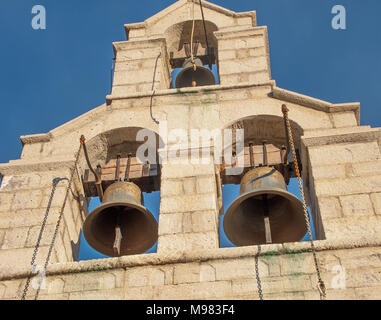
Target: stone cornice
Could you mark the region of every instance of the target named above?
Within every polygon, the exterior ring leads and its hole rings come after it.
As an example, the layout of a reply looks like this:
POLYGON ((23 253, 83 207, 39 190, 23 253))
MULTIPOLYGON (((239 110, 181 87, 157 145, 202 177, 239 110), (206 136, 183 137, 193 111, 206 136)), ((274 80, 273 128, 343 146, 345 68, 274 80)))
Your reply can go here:
POLYGON ((274 87, 272 93, 272 97, 281 100, 286 101, 308 107, 316 110, 321 111, 328 113, 346 112, 351 111, 355 112, 355 114, 358 125, 360 125, 360 103, 356 102, 351 103, 333 104, 329 102, 314 98, 287 90, 276 87, 274 87))
POLYGON ((72 168, 75 161, 74 157, 73 159, 51 159, 48 161, 36 161, 26 160, 20 159, 22 160, 13 160, 8 163, 0 164, 0 174, 4 176, 24 174, 30 172, 38 172, 59 170, 72 168))
POLYGON ((21 136, 20 139, 22 143, 23 147, 26 144, 42 143, 51 141, 52 135, 49 131, 49 133, 38 134, 28 135, 21 136))
MULTIPOLYGON (((164 265, 171 264, 197 262, 203 262, 215 260, 219 260, 236 259, 248 257, 255 257, 258 253, 258 246, 249 246, 243 247, 199 250, 186 253, 182 252, 176 252, 165 254, 145 254, 104 259, 77 262, 59 263, 49 265, 46 271, 46 276, 102 271, 116 269, 124 269, 142 266, 164 265)), ((317 252, 326 251, 378 247, 381 247, 381 239, 366 239, 368 240, 334 241, 322 240, 314 242, 317 252)), ((309 242, 295 242, 297 243, 274 244, 261 246, 260 256, 279 255, 283 255, 299 253, 307 253, 311 251, 311 246, 309 242)), ((0 269, 0 281, 19 279, 26 278, 34 275, 29 268, 25 268, 17 269, 17 267, 13 267, 0 269)))
MULTIPOLYGON (((128 39, 129 31, 135 29, 142 29, 146 28, 150 25, 155 23, 170 13, 180 8, 185 5, 189 2, 195 2, 197 6, 199 4, 198 0, 182 0, 178 1, 154 15, 150 17, 143 22, 131 23, 123 25, 128 39)), ((224 15, 235 18, 246 17, 252 17, 252 25, 257 26, 256 11, 238 12, 233 11, 212 3, 203 0, 203 7, 224 15)))

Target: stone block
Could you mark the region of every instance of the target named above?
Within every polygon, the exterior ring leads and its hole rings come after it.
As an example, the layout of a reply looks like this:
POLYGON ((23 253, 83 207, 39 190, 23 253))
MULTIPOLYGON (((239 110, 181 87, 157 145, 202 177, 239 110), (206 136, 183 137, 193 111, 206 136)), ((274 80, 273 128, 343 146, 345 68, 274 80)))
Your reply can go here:
POLYGON ((312 175, 314 179, 318 180, 333 179, 344 178, 346 177, 346 173, 345 166, 343 165, 336 165, 318 166, 318 165, 312 167, 312 175))
POLYGON ((44 295, 40 294, 38 298, 38 300, 43 300, 41 301, 48 300, 69 300, 70 294, 66 294, 68 293, 64 294, 50 294, 44 295))
POLYGON ((232 283, 232 294, 235 296, 245 296, 249 294, 253 297, 253 299, 257 300, 259 299, 258 288, 258 283, 257 281, 254 277, 253 279, 237 280, 233 280, 232 283))
POLYGON ((251 57, 249 58, 232 60, 227 63, 227 62, 224 63, 219 66, 220 70, 220 75, 234 74, 239 73, 246 73, 255 72, 268 69, 267 68, 268 62, 266 57, 251 57))
POLYGON ((201 165, 203 164, 196 165, 188 164, 184 165, 180 165, 168 163, 163 165, 162 170, 162 178, 167 179, 173 178, 178 179, 188 177, 192 177, 202 175, 214 175, 215 173, 214 167, 213 163, 209 164, 201 165))
POLYGON ((320 214, 323 220, 323 221, 327 219, 338 218, 342 216, 342 209, 340 205, 339 199, 335 197, 319 197, 318 199, 318 203, 320 210, 320 214))
POLYGON ((334 123, 335 128, 350 127, 358 126, 357 125, 357 121, 355 115, 355 113, 351 111, 352 112, 347 112, 333 113, 332 116, 334 123))
POLYGON ((207 264, 201 264, 195 263, 193 264, 190 263, 186 264, 180 264, 175 266, 174 271, 174 284, 189 283, 207 282, 216 280, 215 270, 211 265, 207 264))
POLYGON ((187 283, 186 284, 170 285, 165 286, 156 288, 155 293, 155 299, 176 300, 182 300, 215 298, 230 296, 232 291, 230 281, 217 281, 213 282, 187 283))
POLYGON ((216 198, 215 194, 203 194, 201 195, 184 195, 181 197, 175 197, 161 198, 160 209, 160 213, 170 213, 185 212, 207 210, 216 210, 216 198))
POLYGON ((3 293, 2 299, 7 300, 16 299, 20 299, 25 285, 25 280, 9 280, 7 281, 2 281, 0 284, 0 289, 3 293))
POLYGON ((196 178, 194 177, 190 177, 192 178, 184 178, 183 180, 183 184, 184 194, 188 195, 192 195, 196 193, 196 178))
POLYGON ((126 272, 127 281, 126 283, 128 287, 139 287, 156 286, 165 285, 165 273, 158 268, 150 267, 146 268, 135 268, 126 272))
POLYGON ((160 190, 162 197, 166 197, 176 195, 180 195, 184 193, 182 181, 180 179, 176 180, 161 179, 161 188, 160 190))
POLYGON ((352 288, 373 287, 379 287, 381 283, 381 268, 368 268, 364 267, 359 270, 346 270, 346 288, 352 288))
POLYGON ((169 252, 178 252, 195 250, 202 249, 216 249, 219 247, 218 236, 217 232, 206 232, 204 233, 192 233, 172 235, 164 235, 159 237, 158 242, 158 253, 169 252))
POLYGON ((370 195, 371 200, 373 204, 375 212, 377 215, 381 215, 381 193, 374 193, 370 195))
POLYGON ((361 195, 341 196, 340 195, 340 200, 344 216, 357 216, 370 215, 374 215, 373 207, 370 198, 368 194, 359 194, 361 195))
POLYGON ((372 287, 355 288, 356 298, 359 300, 381 300, 381 287, 379 284, 378 286, 372 287))
POLYGON ((70 293, 69 300, 120 300, 124 299, 125 294, 125 290, 123 289, 110 289, 112 290, 107 290, 87 291, 70 293))
POLYGON ((195 212, 189 213, 191 219, 192 229, 193 232, 200 232, 217 231, 218 229, 218 223, 216 220, 217 215, 216 211, 199 211, 195 212))
POLYGON ((0 192, 0 212, 7 212, 10 210, 12 201, 15 195, 14 193, 10 193, 0 192))
POLYGON ((183 231, 183 214, 181 213, 175 213, 173 214, 160 214, 159 217, 159 236, 164 235, 171 234, 175 234, 182 233, 183 231))
POLYGON ((361 176, 376 175, 374 174, 380 175, 381 173, 381 161, 369 161, 371 162, 352 163, 352 167, 354 175, 357 176, 361 176))
POLYGON ((12 203, 12 210, 27 209, 32 209, 37 208, 40 206, 41 202, 42 194, 41 190, 32 190, 28 191, 21 191, 16 193, 12 203))
POLYGON ((354 216, 350 217, 336 219, 332 219, 325 222, 324 227, 327 240, 336 240, 351 239, 351 241, 360 240, 364 241, 368 239, 370 240, 379 239, 381 232, 381 218, 378 216, 354 216))
POLYGON ((296 254, 288 254, 280 256, 280 261, 281 275, 292 275, 311 274, 315 272, 315 267, 314 260, 312 254, 306 253, 300 253, 296 254))
POLYGON ((309 153, 312 166, 317 165, 322 165, 346 163, 358 162, 371 161, 381 160, 380 150, 378 145, 376 141, 372 142, 354 143, 337 144, 314 147, 309 147, 309 153))
MULTIPOLYGON (((47 294, 52 295, 58 294, 62 294, 64 291, 65 282, 64 281, 62 278, 52 277, 48 277, 46 280, 47 294)), ((45 293, 42 289, 40 294, 44 294, 45 293)))
POLYGON ((219 61, 226 60, 231 60, 236 58, 236 50, 220 50, 218 53, 218 57, 219 61))
POLYGON ((197 177, 197 192, 198 194, 209 193, 215 193, 216 191, 216 179, 214 175, 213 176, 197 177))
MULTIPOLYGON (((347 270, 356 269, 360 271, 364 268, 374 268, 376 269, 381 267, 381 248, 357 248, 359 249, 343 250, 337 253, 337 255, 340 259, 341 266, 347 270)), ((329 270, 332 271, 333 269, 329 270)))
POLYGON ((6 230, 4 229, 0 229, 0 248, 2 247, 3 241, 5 236, 6 230))
MULTIPOLYGON (((245 279, 255 278, 256 275, 255 270, 255 263, 254 258, 242 258, 242 259, 222 261, 218 260, 219 261, 214 261, 210 263, 216 270, 216 279, 219 280, 245 279)), ((269 275, 269 271, 267 265, 260 260, 259 263, 259 273, 261 277, 265 277, 269 275)))
POLYGON ((29 228, 25 227, 23 228, 17 228, 7 229, 4 238, 3 243, 1 247, 2 250, 11 249, 24 248, 28 234, 28 232, 29 228))
MULTIPOLYGON (((34 247, 36 244, 40 233, 41 227, 42 226, 35 226, 30 228, 28 233, 27 236, 27 240, 25 244, 26 247, 34 247)), ((52 240, 56 225, 46 225, 43 231, 43 233, 40 241, 40 245, 44 245, 49 246, 52 240)))
POLYGON ((325 180, 315 181, 315 192, 317 196, 333 196, 358 194, 369 193, 376 193, 381 192, 381 175, 375 175, 367 177, 356 177, 352 178, 340 179, 325 180))
POLYGON ((109 290, 117 287, 116 280, 118 277, 114 275, 117 273, 125 272, 123 271, 112 270, 114 271, 112 273, 106 272, 93 272, 77 274, 70 274, 63 276, 64 286, 63 292, 67 293, 76 292, 80 292, 97 290, 100 291, 105 290, 109 290))

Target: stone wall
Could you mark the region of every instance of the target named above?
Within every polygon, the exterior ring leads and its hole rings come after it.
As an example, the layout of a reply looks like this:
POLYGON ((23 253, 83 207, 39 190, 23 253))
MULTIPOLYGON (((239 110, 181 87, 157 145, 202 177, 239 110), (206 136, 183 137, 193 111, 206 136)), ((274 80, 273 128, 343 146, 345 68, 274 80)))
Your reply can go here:
MULTIPOLYGON (((258 300, 258 282, 256 277, 255 260, 257 247, 204 250, 197 250, 187 254, 149 255, 108 259, 95 262, 67 263, 63 265, 53 265, 48 268, 44 289, 40 290, 39 299, 123 299, 136 300, 167 299, 171 300, 184 299, 239 299, 258 300)), ((327 289, 327 299, 381 299, 381 254, 380 243, 358 243, 350 248, 341 243, 316 241, 323 276, 327 289)), ((258 260, 258 271, 264 300, 289 299, 319 299, 316 274, 313 259, 309 249, 309 243, 270 245, 262 246, 262 252, 258 260)), ((12 274, 0 273, 0 299, 19 299, 25 284, 25 274, 16 272, 12 274)), ((32 286, 26 299, 34 299, 35 291, 32 286)))
MULTIPOLYGON (((10 270, 15 266, 29 266, 31 261, 33 252, 38 239, 45 214, 48 211, 44 233, 40 241, 40 247, 36 260, 36 264, 43 265, 46 258, 66 192, 70 172, 66 169, 59 169, 55 171, 27 172, 21 174, 5 176, 0 187, 0 268, 5 268, 10 270), (53 188, 53 179, 62 179, 56 185, 54 195, 51 199, 53 188)), ((74 261, 78 255, 79 243, 79 236, 86 210, 85 202, 76 191, 69 193, 67 204, 63 216, 62 222, 56 238, 54 249, 51 258, 51 263, 74 261)), ((77 187, 79 186, 77 177, 77 187)))
MULTIPOLYGON (((253 124, 247 130, 251 138, 266 139, 269 143, 286 141, 281 106, 287 104, 296 142, 302 157, 304 188, 314 221, 318 239, 316 246, 329 299, 381 299, 381 129, 360 125, 359 117, 360 103, 334 104, 278 88, 271 78, 266 27, 256 27, 256 12, 236 13, 204 1, 206 15, 217 27, 220 85, 192 88, 170 89, 170 69, 168 65, 166 30, 174 24, 190 19, 192 0, 181 0, 143 23, 125 25, 130 40, 115 43, 116 63, 112 94, 106 97, 107 103, 47 133, 22 137, 23 149, 21 158, 0 165, 0 173, 3 178, 0 188, 0 299, 19 299, 28 277, 34 277, 27 299, 34 297, 35 276, 30 265, 33 251, 49 201, 53 178, 69 178, 81 134, 87 138, 90 159, 102 165, 114 146, 124 142, 128 134, 144 127, 161 136, 168 148, 175 146, 178 141, 168 139, 164 130, 183 130, 188 134, 194 129, 222 130, 238 123, 253 124), (158 66, 154 98, 151 93, 154 66, 159 53, 158 66)), ((81 156, 46 275, 45 286, 40 293, 39 299, 259 299, 255 263, 258 258, 258 272, 265 299, 319 299, 316 274, 309 242, 263 245, 258 255, 258 247, 219 248, 218 221, 223 210, 219 166, 213 163, 215 153, 210 151, 210 164, 180 163, 162 163, 161 174, 161 193, 158 248, 157 253, 82 262, 75 261, 79 236, 87 209, 81 178, 86 167, 85 158, 81 156)), ((51 205, 36 264, 43 264, 66 191, 67 179, 58 183, 51 205)), ((189 145, 180 151, 196 151, 189 145)))

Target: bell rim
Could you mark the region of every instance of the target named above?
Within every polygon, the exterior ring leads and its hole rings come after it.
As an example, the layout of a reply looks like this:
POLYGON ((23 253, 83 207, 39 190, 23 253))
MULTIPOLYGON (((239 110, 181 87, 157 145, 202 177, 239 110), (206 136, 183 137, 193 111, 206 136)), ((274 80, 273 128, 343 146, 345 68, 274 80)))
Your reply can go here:
MULTIPOLYGON (((225 225, 227 216, 231 216, 233 209, 236 209, 238 205, 255 194, 255 195, 268 194, 280 195, 285 197, 290 200, 297 200, 297 204, 303 213, 304 215, 304 210, 303 205, 299 199, 293 194, 286 190, 278 188, 260 188, 253 191, 247 192, 237 197, 230 205, 226 211, 224 215, 223 224, 223 228, 226 236, 230 242, 237 246, 240 246, 233 242, 229 236, 225 231, 226 230, 225 225)), ((304 235, 308 232, 307 227, 304 223, 304 228, 305 232, 299 241, 303 239, 304 235)))
POLYGON ((111 250, 106 253, 99 251, 96 249, 92 240, 95 238, 90 237, 86 237, 86 234, 88 234, 90 227, 92 221, 99 212, 110 207, 119 206, 127 206, 134 209, 137 209, 149 218, 151 221, 155 222, 154 225, 156 228, 156 240, 147 248, 143 252, 139 251, 131 250, 132 253, 120 255, 123 256, 128 255, 141 254, 150 249, 156 242, 158 238, 158 222, 151 212, 144 206, 137 204, 126 202, 121 201, 119 202, 114 202, 104 203, 94 209, 85 219, 82 230, 83 230, 83 235, 86 241, 91 247, 93 249, 98 252, 107 256, 116 257, 111 250))
MULTIPOLYGON (((191 69, 193 68, 191 67, 187 67, 189 68, 184 68, 180 71, 176 77, 175 82, 176 89, 177 88, 186 88, 184 87, 179 87, 179 80, 178 80, 182 74, 191 69)), ((214 84, 210 84, 212 85, 215 85, 216 81, 216 79, 214 75, 211 70, 204 66, 197 66, 197 68, 198 68, 209 71, 211 76, 213 77, 214 84)), ((204 86, 206 86, 205 84, 204 86)))

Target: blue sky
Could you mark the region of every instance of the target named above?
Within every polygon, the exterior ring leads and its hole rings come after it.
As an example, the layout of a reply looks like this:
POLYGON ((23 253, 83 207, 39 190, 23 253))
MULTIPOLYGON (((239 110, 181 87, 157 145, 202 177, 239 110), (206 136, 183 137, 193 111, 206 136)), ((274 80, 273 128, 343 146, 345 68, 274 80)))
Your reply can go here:
MULTIPOLYGON (((112 42, 125 40, 123 24, 142 21, 174 2, 167 0, 71 0, 59 1, 37 0, 1 0, 0 5, 0 101, 1 115, 0 138, 1 145, 0 164, 19 158, 21 151, 20 135, 44 133, 104 103, 106 94, 110 92, 110 68, 113 55, 112 42), (32 7, 39 4, 47 8, 47 29, 38 31, 31 29, 32 7)), ((257 10, 258 25, 267 25, 269 32, 272 78, 283 88, 335 103, 359 101, 361 105, 361 125, 380 126, 381 112, 381 58, 381 28, 379 20, 381 1, 377 0, 286 0, 239 0, 217 0, 212 2, 236 11, 257 10), (347 30, 335 30, 331 27, 332 7, 339 4, 345 6, 347 13, 347 30)))

